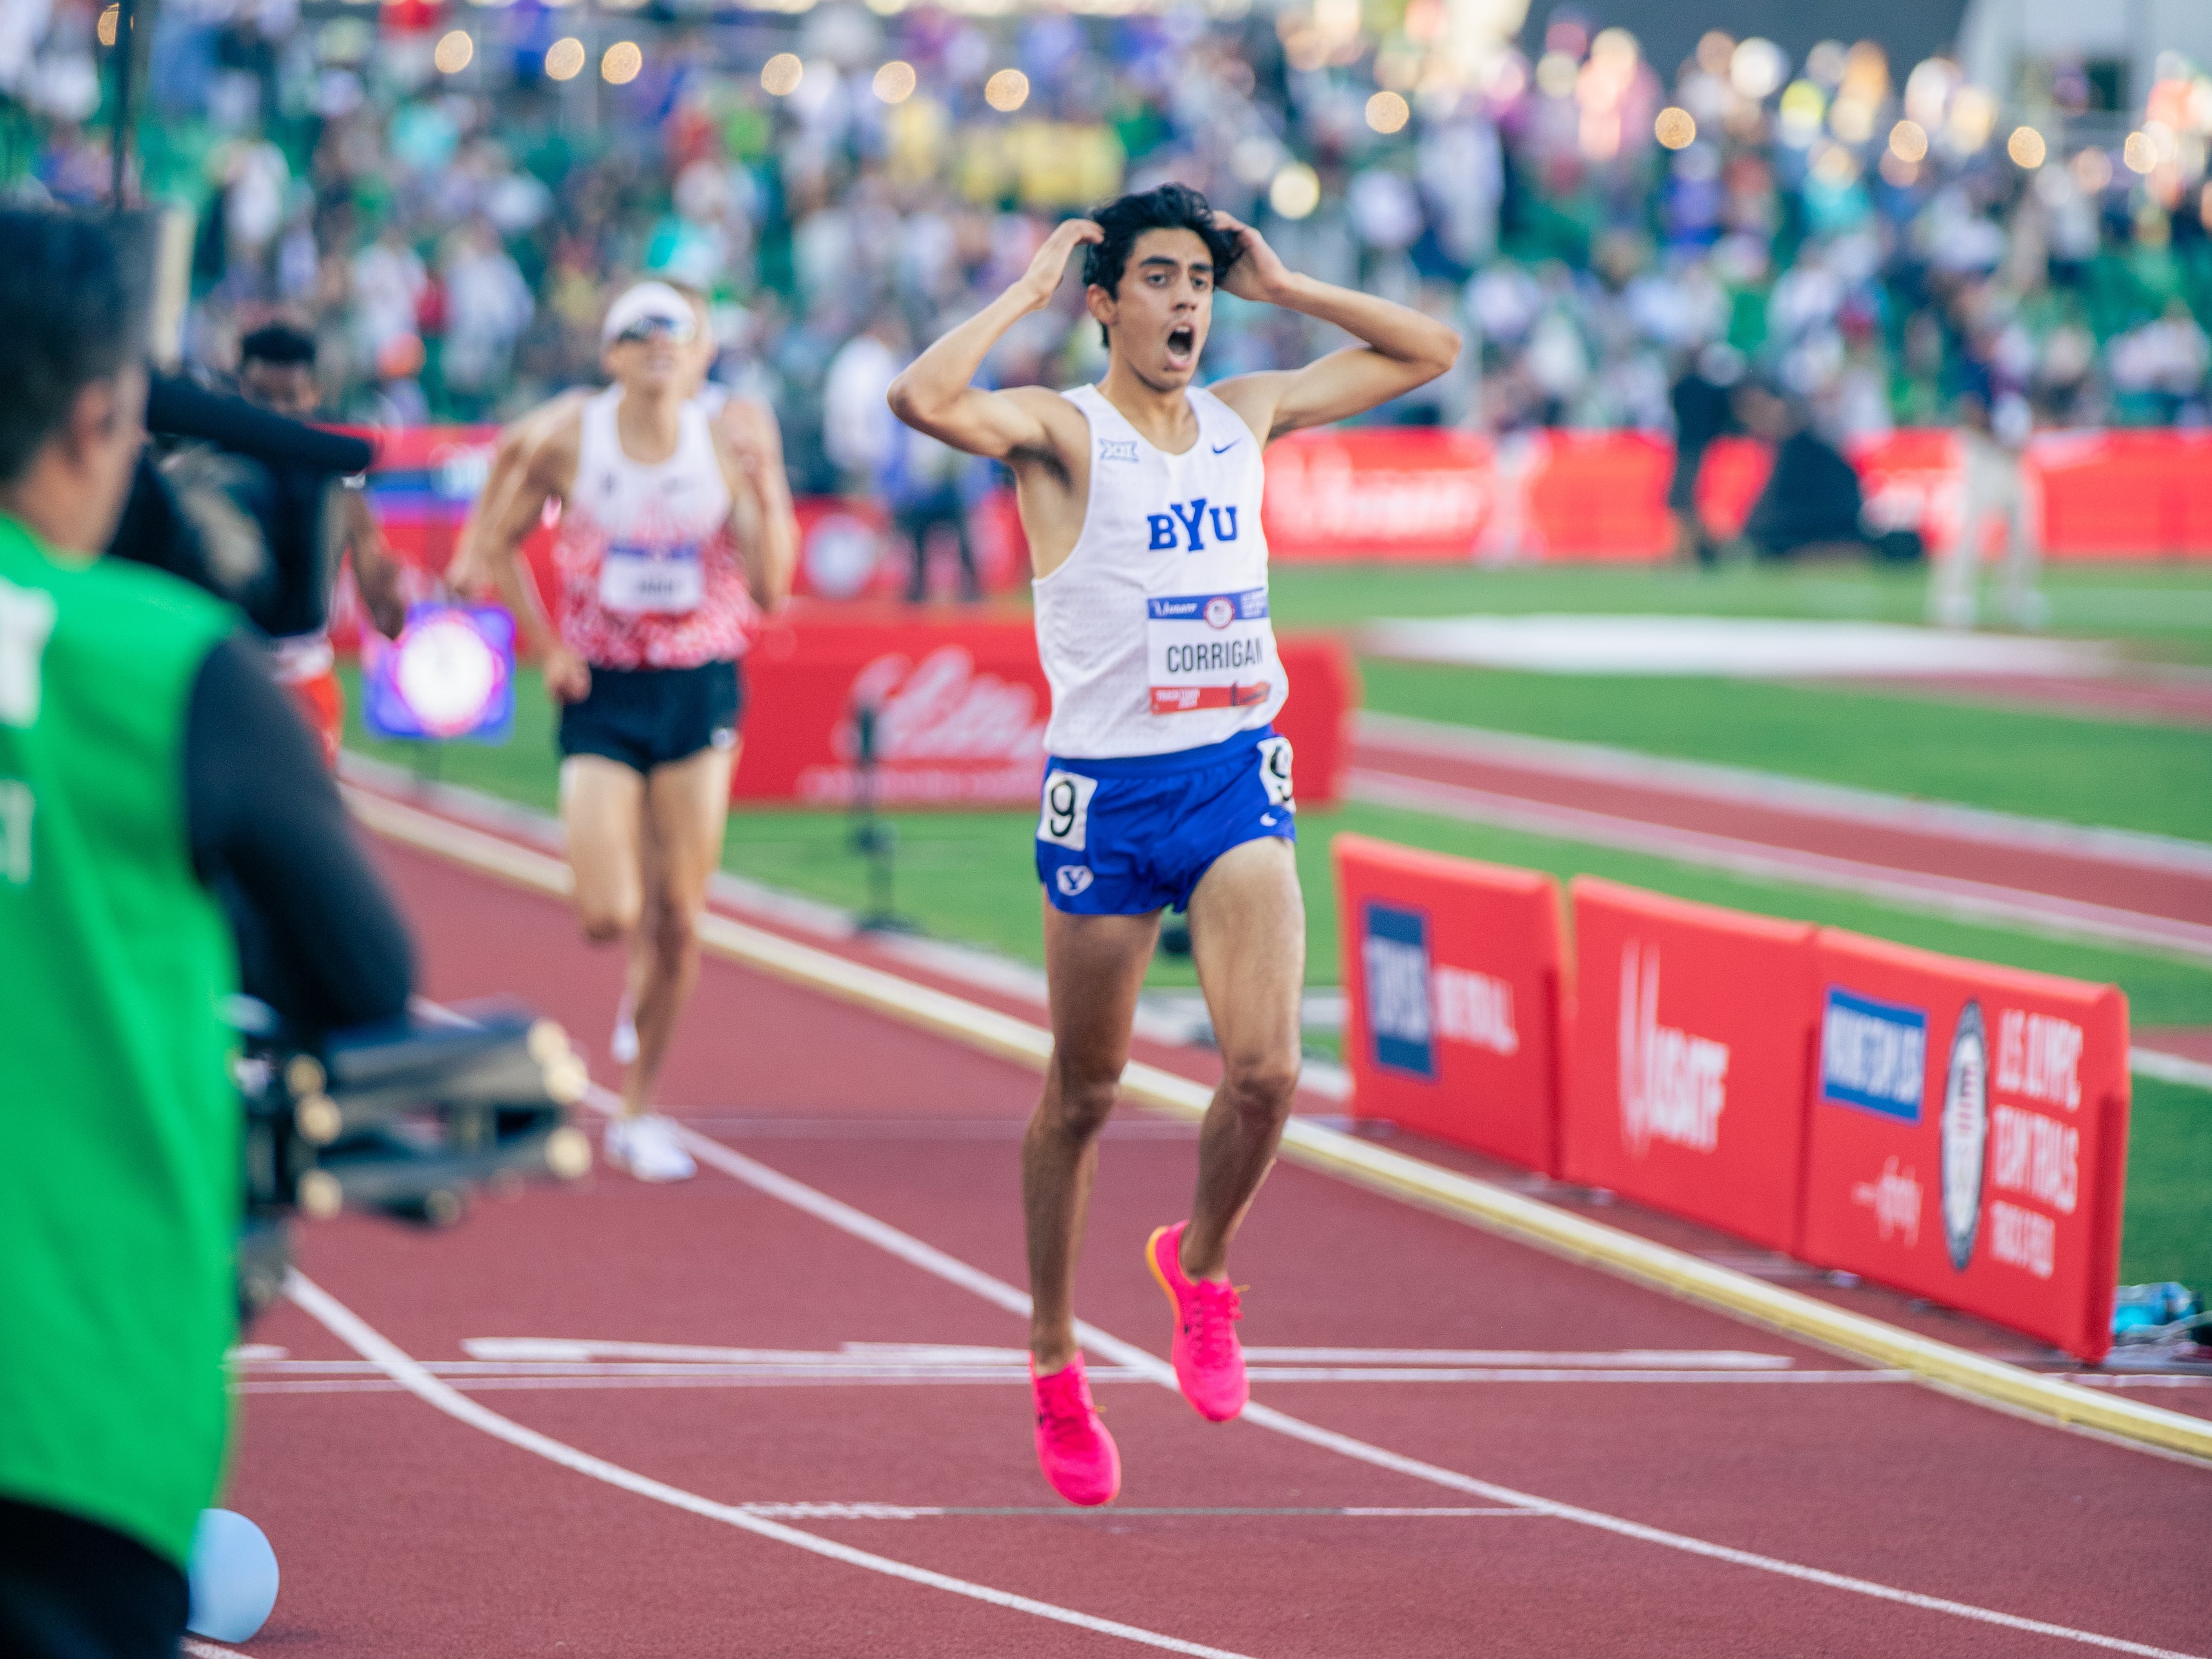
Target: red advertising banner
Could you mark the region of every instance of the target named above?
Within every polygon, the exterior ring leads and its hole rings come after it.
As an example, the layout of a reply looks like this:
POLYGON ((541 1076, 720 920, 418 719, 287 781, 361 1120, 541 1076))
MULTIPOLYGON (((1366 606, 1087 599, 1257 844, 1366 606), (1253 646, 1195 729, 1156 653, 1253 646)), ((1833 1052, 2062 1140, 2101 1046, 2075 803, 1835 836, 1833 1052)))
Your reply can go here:
POLYGON ((2129 1109, 2127 1006, 2117 989, 1949 957, 1824 928, 1817 944, 1821 1028, 1807 1132, 1803 1251, 1806 1259, 1966 1310, 2050 1342, 2092 1364, 2108 1351, 2119 1247, 2129 1109))
POLYGON ((1498 479, 1490 441, 1478 433, 1443 428, 1340 428, 1295 434, 1267 447, 1263 520, 1271 558, 1287 562, 1379 561, 1447 561, 1472 557, 1480 534, 1495 515, 1498 479))
POLYGON ((1609 1189, 1779 1250, 1796 1248, 1806 1080, 1815 1018, 1813 926, 1745 915, 1578 876, 1571 884, 1577 979, 1562 1128, 1563 1171, 1569 1181, 1609 1189))
MULTIPOLYGON (((733 786, 734 799, 843 805, 855 798, 860 784, 854 712, 865 704, 877 709, 876 799, 880 805, 1034 806, 1042 784, 1050 692, 1026 618, 949 620, 890 607, 858 617, 814 606, 768 629, 746 661, 749 702, 745 746, 733 786)), ((1346 720, 1357 696, 1350 654, 1335 637, 1291 635, 1279 640, 1291 696, 1275 726, 1292 744, 1296 795, 1302 803, 1326 804, 1341 798, 1347 754, 1346 720)))
POLYGON ((1562 1039, 1559 890, 1551 875, 1423 851, 1346 832, 1333 842, 1346 1018, 1344 1056, 1353 1079, 1353 1114, 1386 1120, 1548 1175, 1559 1172, 1557 1125, 1562 1039))

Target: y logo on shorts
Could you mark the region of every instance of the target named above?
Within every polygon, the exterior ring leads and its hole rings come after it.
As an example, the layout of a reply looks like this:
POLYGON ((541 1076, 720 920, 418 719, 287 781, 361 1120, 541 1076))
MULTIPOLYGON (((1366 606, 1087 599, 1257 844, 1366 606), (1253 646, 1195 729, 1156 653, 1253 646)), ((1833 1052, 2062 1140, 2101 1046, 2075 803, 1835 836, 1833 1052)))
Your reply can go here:
POLYGON ((1056 872, 1056 883, 1062 895, 1072 897, 1080 895, 1091 885, 1094 878, 1093 872, 1087 866, 1070 865, 1060 867, 1056 872))
POLYGON ((1169 512, 1146 515, 1150 533, 1149 550, 1171 550, 1178 546, 1178 529, 1187 540, 1187 552, 1205 550, 1204 529, 1209 523, 1216 544, 1238 539, 1237 507, 1234 505, 1208 508, 1207 498, 1200 497, 1188 503, 1170 503, 1169 512))

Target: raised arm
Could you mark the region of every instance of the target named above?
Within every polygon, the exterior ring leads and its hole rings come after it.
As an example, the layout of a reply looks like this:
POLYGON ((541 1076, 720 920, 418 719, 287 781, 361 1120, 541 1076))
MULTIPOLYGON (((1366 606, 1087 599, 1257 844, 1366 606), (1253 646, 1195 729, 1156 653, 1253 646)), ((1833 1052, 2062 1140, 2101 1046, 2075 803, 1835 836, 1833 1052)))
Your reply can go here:
POLYGON ((1221 289, 1241 298, 1273 304, 1338 326, 1365 343, 1329 354, 1299 369, 1260 373, 1231 379, 1212 387, 1213 392, 1238 413, 1263 442, 1291 431, 1348 418, 1404 394, 1448 371, 1455 361, 1462 343, 1456 330, 1409 307, 1291 272, 1256 231, 1224 213, 1215 213, 1216 226, 1238 234, 1242 252, 1222 279, 1221 289))
POLYGON ((1066 409, 1064 399, 1040 387, 1021 387, 993 393, 972 384, 990 349, 1018 321, 1048 305, 1076 246, 1102 240, 1103 233, 1091 220, 1071 219, 1058 226, 1036 254, 1027 272, 975 316, 944 335, 895 378, 887 392, 890 406, 902 422, 957 449, 996 460, 1054 447, 1053 424, 1066 409))

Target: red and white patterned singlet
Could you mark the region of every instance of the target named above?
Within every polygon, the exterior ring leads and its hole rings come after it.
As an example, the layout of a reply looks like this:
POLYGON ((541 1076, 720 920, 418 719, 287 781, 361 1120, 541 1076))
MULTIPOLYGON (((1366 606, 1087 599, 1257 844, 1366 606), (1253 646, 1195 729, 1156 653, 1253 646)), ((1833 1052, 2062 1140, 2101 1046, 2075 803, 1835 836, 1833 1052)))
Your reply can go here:
POLYGON ((706 414, 695 402, 682 407, 678 447, 667 461, 648 466, 623 453, 615 416, 623 391, 616 386, 585 404, 575 481, 563 504, 555 547, 556 623, 562 641, 594 665, 615 669, 692 667, 743 656, 759 620, 728 531, 731 493, 715 456, 706 414))

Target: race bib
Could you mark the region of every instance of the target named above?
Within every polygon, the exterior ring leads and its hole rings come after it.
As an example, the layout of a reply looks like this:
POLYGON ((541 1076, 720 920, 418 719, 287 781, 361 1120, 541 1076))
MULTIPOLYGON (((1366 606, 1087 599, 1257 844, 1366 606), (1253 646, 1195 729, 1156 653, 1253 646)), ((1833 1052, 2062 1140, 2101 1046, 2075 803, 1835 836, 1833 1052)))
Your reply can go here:
POLYGON ((703 573, 701 543, 690 542, 647 548, 616 544, 609 547, 602 562, 599 586, 599 603, 610 611, 635 615, 680 615, 696 610, 703 600, 703 573))
POLYGON ((1262 740, 1257 746, 1260 780, 1272 805, 1295 812, 1292 778, 1292 749, 1289 739, 1277 735, 1262 740))
POLYGON ((1267 588, 1260 587, 1239 592, 1156 597, 1147 599, 1147 653, 1151 709, 1155 714, 1260 705, 1271 695, 1277 670, 1267 588))
POLYGON ((1088 807, 1098 786, 1097 780, 1054 769, 1044 781, 1037 838, 1079 852, 1086 850, 1088 807))

